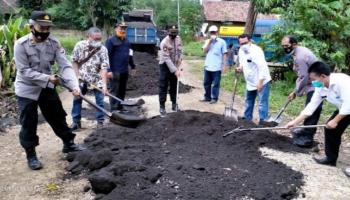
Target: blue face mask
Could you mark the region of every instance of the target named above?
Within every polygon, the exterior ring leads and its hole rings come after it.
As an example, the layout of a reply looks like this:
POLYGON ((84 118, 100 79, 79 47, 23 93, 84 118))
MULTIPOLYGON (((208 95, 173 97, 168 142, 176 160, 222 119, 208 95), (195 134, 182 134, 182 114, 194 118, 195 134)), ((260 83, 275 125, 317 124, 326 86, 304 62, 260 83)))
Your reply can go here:
POLYGON ((315 81, 317 80, 313 81, 312 82, 312 86, 316 88, 323 88, 324 87, 324 83, 319 81, 315 81))

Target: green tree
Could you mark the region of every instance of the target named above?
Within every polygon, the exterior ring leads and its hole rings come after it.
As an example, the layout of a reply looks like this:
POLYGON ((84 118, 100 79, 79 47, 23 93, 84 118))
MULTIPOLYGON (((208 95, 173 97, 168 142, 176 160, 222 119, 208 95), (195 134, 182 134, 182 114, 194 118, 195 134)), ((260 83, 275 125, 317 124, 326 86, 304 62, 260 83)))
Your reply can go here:
MULTIPOLYGON (((165 29, 168 25, 172 25, 177 24, 177 0, 134 0, 132 6, 133 8, 140 9, 152 9, 155 14, 155 22, 160 29, 165 29)), ((179 0, 180 6, 180 27, 182 36, 187 40, 192 39, 193 34, 197 31, 203 21, 202 10, 199 0, 179 0)))
POLYGON ((276 28, 270 38, 278 45, 283 35, 288 34, 296 35, 301 42, 301 44, 311 49, 322 59, 328 63, 333 67, 337 69, 350 71, 350 0, 293 0, 286 10, 280 10, 284 21, 282 27, 276 28))
POLYGON ((104 31, 110 32, 112 25, 119 19, 121 19, 122 13, 131 9, 131 1, 121 0, 79 0, 79 5, 82 10, 87 16, 90 19, 93 26, 98 26, 103 27, 104 31))

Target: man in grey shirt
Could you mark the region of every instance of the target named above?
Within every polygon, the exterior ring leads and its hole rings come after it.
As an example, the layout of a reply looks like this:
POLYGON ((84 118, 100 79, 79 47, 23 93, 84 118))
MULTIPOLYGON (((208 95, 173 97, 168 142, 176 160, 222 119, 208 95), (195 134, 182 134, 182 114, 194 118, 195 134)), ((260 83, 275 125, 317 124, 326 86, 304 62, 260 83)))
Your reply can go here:
POLYGON ((72 133, 66 122, 66 114, 55 88, 60 82, 56 75, 52 75, 52 66, 56 61, 60 68, 60 75, 65 78, 67 86, 73 89, 73 96, 80 96, 80 91, 78 82, 71 64, 67 59, 62 48, 57 40, 49 36, 52 23, 50 14, 40 11, 34 11, 31 16, 30 23, 31 33, 17 40, 14 46, 14 55, 17 71, 15 85, 15 92, 17 97, 20 114, 20 119, 21 129, 19 135, 21 146, 25 149, 29 168, 33 170, 37 170, 42 168, 42 163, 37 159, 35 148, 39 143, 39 138, 37 135, 38 111, 37 110, 39 106, 43 115, 52 128, 56 135, 62 139, 63 143, 63 152, 66 153, 83 149, 74 143, 75 134, 72 133))
MULTIPOLYGON (((312 87, 308 72, 309 67, 315 62, 317 61, 317 59, 313 52, 307 48, 299 46, 297 40, 294 36, 285 36, 282 40, 281 44, 286 54, 293 56, 293 69, 297 74, 296 86, 293 92, 289 94, 288 98, 290 101, 294 100, 297 96, 301 96, 306 95, 306 100, 305 105, 307 105, 310 101, 314 92, 314 88, 312 87)), ((294 129, 293 134, 293 143, 298 146, 307 148, 313 146, 313 139, 316 129, 294 129)), ((322 104, 320 104, 315 112, 304 120, 304 125, 314 125, 318 123, 322 109, 322 104)))

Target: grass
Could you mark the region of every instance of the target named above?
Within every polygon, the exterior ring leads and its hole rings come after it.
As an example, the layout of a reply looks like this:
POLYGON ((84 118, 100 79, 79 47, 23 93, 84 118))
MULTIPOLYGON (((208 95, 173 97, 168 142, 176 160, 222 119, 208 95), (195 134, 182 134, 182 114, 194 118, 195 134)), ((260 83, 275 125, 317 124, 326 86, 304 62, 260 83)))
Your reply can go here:
POLYGON ((187 56, 193 56, 200 57, 204 57, 204 54, 202 49, 203 43, 204 42, 191 42, 187 43, 184 47, 184 54, 187 56))
MULTIPOLYGON (((279 110, 284 104, 288 95, 293 89, 295 87, 294 83, 291 83, 287 81, 276 81, 271 84, 270 97, 270 114, 276 114, 279 110)), ((284 115, 288 118, 293 118, 299 115, 304 107, 305 101, 305 96, 301 97, 297 97, 292 103, 291 102, 285 111, 284 115)), ((227 91, 233 92, 233 84, 234 72, 233 70, 223 75, 221 81, 221 88, 227 91)), ((191 72, 198 76, 199 78, 203 78, 203 69, 204 61, 201 61, 188 59, 189 64, 193 67, 191 72)), ((335 110, 336 108, 332 105, 327 102, 324 102, 323 110, 321 116, 320 123, 324 123, 328 118, 335 110)), ((237 94, 242 97, 246 96, 245 95, 245 84, 244 77, 240 75, 237 88, 237 94)))
POLYGON ((63 46, 65 50, 67 55, 71 55, 74 48, 75 44, 81 40, 81 38, 79 37, 73 36, 69 36, 71 37, 57 37, 57 38, 60 42, 62 46, 63 46))

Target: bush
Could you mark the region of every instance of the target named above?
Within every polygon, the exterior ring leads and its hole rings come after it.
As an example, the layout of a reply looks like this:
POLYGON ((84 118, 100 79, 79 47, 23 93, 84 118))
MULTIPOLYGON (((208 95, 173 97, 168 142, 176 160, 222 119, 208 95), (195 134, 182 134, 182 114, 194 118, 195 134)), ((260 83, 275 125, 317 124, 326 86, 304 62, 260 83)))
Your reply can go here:
POLYGON ((10 18, 7 24, 0 26, 0 54, 1 52, 0 61, 1 71, 0 71, 2 75, 2 79, 0 83, 0 86, 11 87, 12 85, 12 79, 15 75, 15 68, 13 59, 14 57, 14 49, 13 51, 15 41, 19 38, 29 33, 30 31, 29 26, 24 24, 24 21, 22 17, 15 19, 10 18))

